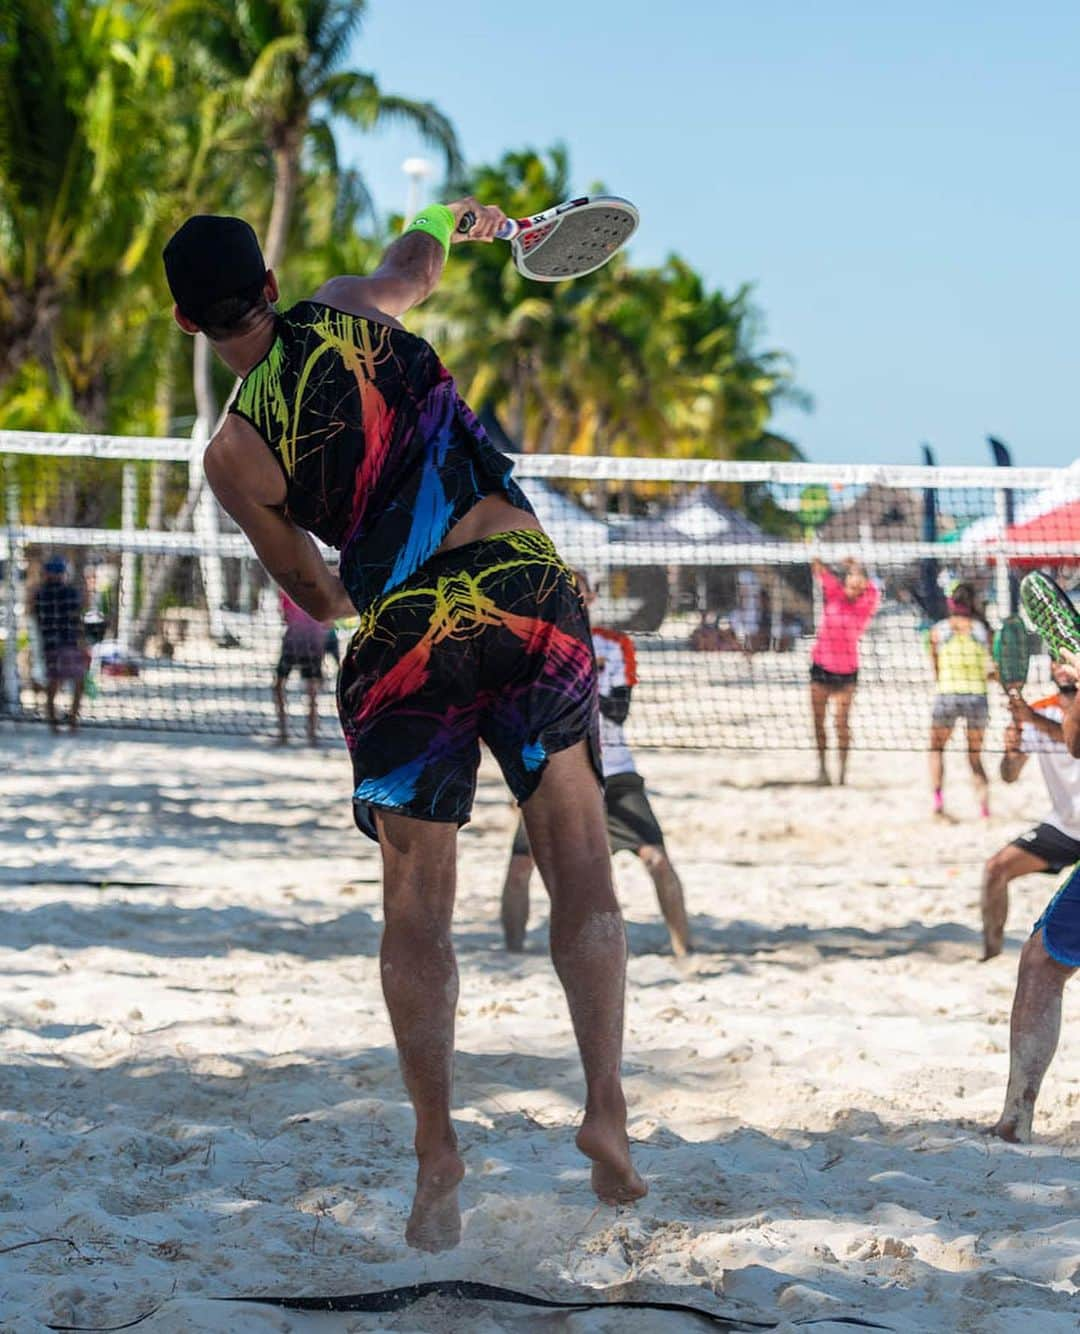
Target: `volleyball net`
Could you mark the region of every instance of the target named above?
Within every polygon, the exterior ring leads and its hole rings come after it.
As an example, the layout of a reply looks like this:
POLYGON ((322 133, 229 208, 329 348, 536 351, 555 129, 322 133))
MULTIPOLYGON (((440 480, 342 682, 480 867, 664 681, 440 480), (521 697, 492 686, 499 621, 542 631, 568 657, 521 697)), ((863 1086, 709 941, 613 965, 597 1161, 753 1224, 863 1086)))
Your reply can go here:
MULTIPOLYGON (((901 467, 520 455, 514 473, 565 559, 588 575, 597 593, 593 623, 629 636, 637 666, 626 734, 634 746, 751 750, 810 748, 815 744, 808 697, 812 665, 828 690, 846 688, 858 670, 852 717, 855 749, 924 750, 936 696, 943 692, 987 696, 987 748, 1000 749, 1008 716, 1004 691, 989 675, 988 636, 1016 607, 1018 580, 1027 569, 1046 568, 1068 589, 1080 580, 1080 469, 901 467), (975 615, 944 625, 956 586, 973 597, 975 615), (935 666, 930 640, 952 645, 935 666), (859 590, 862 573, 873 589, 873 609, 859 590), (858 631, 858 664, 849 649, 858 631)), ((280 595, 202 482, 199 446, 190 440, 0 432, 4 487, 0 710, 17 721, 43 721, 47 677, 84 675, 83 725, 274 737, 278 727, 274 683, 283 678, 291 730, 298 736, 314 689, 325 737, 335 736, 332 648, 344 652, 352 627, 326 627, 318 655, 290 650, 280 595)), ((1048 661, 1035 637, 1026 699, 1052 694, 1048 661)))

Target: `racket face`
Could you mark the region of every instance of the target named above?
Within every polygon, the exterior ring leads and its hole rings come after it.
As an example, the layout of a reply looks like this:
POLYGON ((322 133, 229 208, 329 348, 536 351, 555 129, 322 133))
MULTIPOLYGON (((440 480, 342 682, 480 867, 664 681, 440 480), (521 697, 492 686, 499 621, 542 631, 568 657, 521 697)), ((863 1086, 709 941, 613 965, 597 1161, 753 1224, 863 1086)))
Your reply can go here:
POLYGON ((1080 616, 1069 597, 1051 577, 1038 570, 1025 575, 1021 583, 1020 592, 1023 609, 1035 629, 1042 638, 1052 659, 1060 660, 1063 649, 1075 654, 1080 653, 1080 616))
POLYGON ((994 640, 994 655, 1002 684, 1008 687, 1017 687, 1026 683, 1030 659, 1029 632, 1021 618, 1012 615, 1004 620, 994 640))
POLYGON ((601 267, 627 242, 636 229, 639 221, 637 210, 626 201, 611 198, 575 201, 554 219, 523 230, 512 242, 515 265, 521 273, 537 281, 555 282, 583 276, 601 267))

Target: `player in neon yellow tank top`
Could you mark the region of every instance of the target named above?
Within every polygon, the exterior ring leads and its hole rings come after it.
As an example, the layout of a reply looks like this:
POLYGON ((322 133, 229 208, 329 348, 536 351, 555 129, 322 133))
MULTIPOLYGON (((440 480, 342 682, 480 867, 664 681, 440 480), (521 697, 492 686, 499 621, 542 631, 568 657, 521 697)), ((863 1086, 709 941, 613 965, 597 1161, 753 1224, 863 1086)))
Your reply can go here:
POLYGON ((974 589, 969 583, 956 584, 948 601, 949 616, 936 624, 930 632, 929 645, 935 676, 935 693, 930 736, 930 762, 934 814, 943 815, 944 751, 956 723, 963 718, 966 728, 968 756, 982 818, 989 818, 988 779, 981 757, 983 738, 988 719, 987 683, 994 675, 989 632, 977 609, 974 589))

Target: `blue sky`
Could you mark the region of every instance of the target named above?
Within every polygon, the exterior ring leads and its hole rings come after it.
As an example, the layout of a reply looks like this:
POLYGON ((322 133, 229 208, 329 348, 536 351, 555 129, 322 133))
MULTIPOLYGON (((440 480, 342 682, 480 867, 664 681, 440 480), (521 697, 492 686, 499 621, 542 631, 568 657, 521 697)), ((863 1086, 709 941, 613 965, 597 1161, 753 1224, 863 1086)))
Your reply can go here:
MULTIPOLYGON (((1080 5, 915 2, 900 6, 678 0, 549 0, 539 7, 474 0, 461 10, 440 0, 373 0, 354 58, 356 66, 374 71, 385 90, 434 101, 453 119, 470 162, 493 160, 506 148, 567 143, 578 189, 598 180, 638 203, 643 217, 632 257, 648 265, 677 250, 724 291, 750 281, 764 321, 760 344, 790 352, 814 410, 781 412, 773 424, 796 439, 815 462, 917 462, 920 441, 933 443, 941 463, 988 463, 987 431, 1008 440, 1019 465, 1065 464, 1078 455, 1075 327, 1080 298, 1080 187, 1076 143, 1080 109, 1080 5)), ((363 168, 382 209, 405 208, 404 157, 426 150, 412 135, 391 131, 345 138, 344 157, 363 168)))

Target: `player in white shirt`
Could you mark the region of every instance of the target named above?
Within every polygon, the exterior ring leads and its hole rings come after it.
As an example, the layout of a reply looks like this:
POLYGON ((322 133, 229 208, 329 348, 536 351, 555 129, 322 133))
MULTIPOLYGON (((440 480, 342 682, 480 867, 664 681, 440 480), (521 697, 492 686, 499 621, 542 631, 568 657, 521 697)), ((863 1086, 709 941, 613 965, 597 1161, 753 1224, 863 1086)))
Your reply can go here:
POLYGON ((1063 741, 1062 719, 1077 690, 1070 669, 1055 663, 1051 671, 1059 693, 1030 705, 1017 696, 1009 702, 1013 720, 1005 734, 1005 749, 999 774, 1006 784, 1016 781, 1031 755, 1036 755, 1053 807, 1043 820, 994 854, 985 865, 982 888, 984 962, 1001 953, 1008 908, 1008 884, 1016 878, 1039 872, 1056 874, 1080 861, 1080 763, 1071 757, 1063 741))
MULTIPOLYGON (((663 834, 646 795, 643 780, 637 772, 623 727, 629 709, 632 690, 637 680, 635 647, 628 635, 594 625, 592 635, 597 665, 600 718, 601 757, 605 784, 604 796, 611 852, 634 851, 650 873, 675 954, 684 957, 692 948, 682 886, 665 848, 663 834)), ((522 950, 529 909, 529 883, 534 863, 523 823, 519 819, 502 894, 502 921, 508 950, 522 950)), ((583 571, 575 574, 585 602, 591 605, 596 595, 583 571)))
MULTIPOLYGON (((1034 1113, 1042 1082, 1056 1052, 1061 1030, 1064 987, 1080 966, 1080 865, 1065 870, 1047 907, 1036 922, 1022 950, 1010 1019, 1010 1051, 1009 1076, 1002 1113, 990 1132, 1009 1142, 1027 1142, 1031 1137, 1034 1113)), ((1054 670, 1062 712, 1060 735, 1074 764, 1080 761, 1080 696, 1074 687, 1080 675, 1080 657, 1064 651, 1068 664, 1054 670)))

